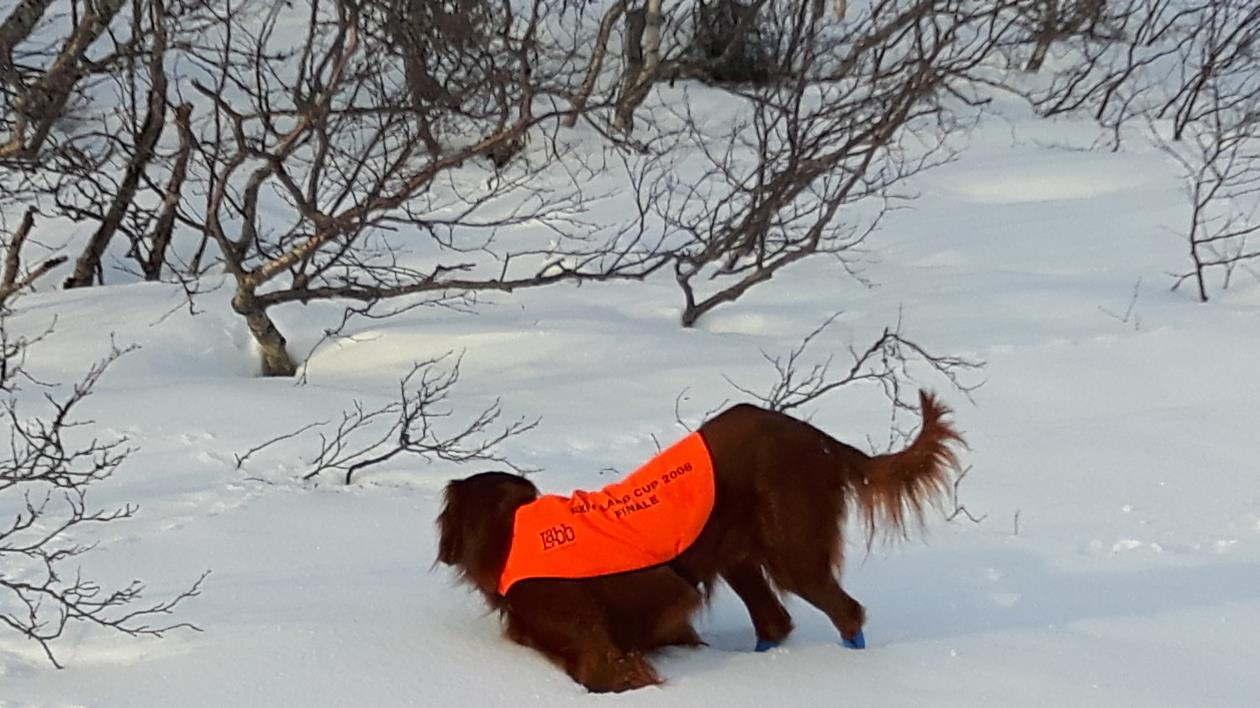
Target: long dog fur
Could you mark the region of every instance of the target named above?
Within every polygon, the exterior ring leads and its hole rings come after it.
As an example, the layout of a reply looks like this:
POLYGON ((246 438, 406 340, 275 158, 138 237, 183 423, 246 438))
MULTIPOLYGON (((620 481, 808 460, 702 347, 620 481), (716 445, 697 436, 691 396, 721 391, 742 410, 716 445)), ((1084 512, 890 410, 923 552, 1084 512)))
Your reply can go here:
POLYGON ((661 683, 645 654, 665 646, 702 644, 690 621, 708 598, 718 577, 726 581, 747 607, 759 641, 781 642, 793 627, 779 596, 791 591, 824 612, 846 640, 857 636, 865 621, 865 608, 841 589, 836 573, 842 563, 843 523, 850 505, 857 505, 870 544, 880 533, 906 535, 914 520, 921 524, 925 507, 943 501, 957 460, 951 444, 963 444, 961 436, 945 418, 950 411, 929 393, 920 392, 923 426, 912 443, 900 452, 870 456, 795 418, 747 404, 732 406, 699 428, 714 461, 715 506, 698 539, 672 562, 642 570, 580 580, 535 579, 518 582, 502 597, 496 589, 510 547, 515 509, 539 496, 537 488, 522 476, 492 471, 449 483, 439 520, 439 562, 455 567, 505 619, 507 637, 543 653, 591 691, 619 691, 661 683))

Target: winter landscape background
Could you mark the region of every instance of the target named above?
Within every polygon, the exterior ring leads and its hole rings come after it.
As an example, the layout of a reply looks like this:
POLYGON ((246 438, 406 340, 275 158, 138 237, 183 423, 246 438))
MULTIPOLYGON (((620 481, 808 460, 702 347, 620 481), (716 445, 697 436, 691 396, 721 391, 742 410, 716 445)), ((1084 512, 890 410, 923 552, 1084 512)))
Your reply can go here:
MULTIPOLYGON (((1260 102, 1251 37, 1260 36, 1260 19, 1247 3, 1131 2, 1105 3, 1129 38, 1159 7, 1186 13, 1167 32, 1236 43, 1211 90, 1176 141, 1177 118, 1148 107, 1182 89, 1184 53, 1161 54, 1142 70, 1142 91, 1115 114, 1089 106, 1050 117, 1028 97, 1049 95, 1095 45, 1128 46, 1072 26, 1056 38, 1038 72, 1025 71, 1034 40, 994 49, 960 92, 915 96, 912 105, 935 107, 882 143, 875 163, 906 177, 841 195, 827 179, 854 171, 851 154, 774 212, 769 233, 808 229, 829 197, 845 203, 826 227, 835 240, 684 326, 677 263, 698 264, 697 291, 758 271, 752 252, 698 261, 714 233, 734 233, 756 189, 713 168, 729 145, 735 177, 768 173, 750 145, 780 149, 787 140, 750 99, 711 77, 653 81, 625 145, 614 146, 617 102, 592 100, 589 118, 568 129, 554 116, 524 122, 504 167, 496 168, 467 133, 442 145, 468 155, 373 221, 320 221, 271 172, 255 212, 247 213, 248 180, 302 117, 265 129, 238 174, 222 171, 231 157, 208 147, 216 118, 254 110, 246 87, 205 95, 211 65, 179 54, 178 31, 199 31, 212 48, 226 25, 172 22, 166 127, 126 227, 109 243, 91 287, 60 288, 98 227, 135 151, 136 129, 89 171, 67 168, 107 125, 140 125, 145 109, 112 80, 86 81, 43 145, 0 163, 6 255, 28 207, 38 211, 19 272, 68 256, 4 302, 6 343, 27 341, 21 375, 5 378, 7 447, 0 500, 0 560, 0 660, 0 706, 553 705, 602 701, 628 705, 1251 706, 1260 692, 1260 467, 1256 453, 1260 383, 1260 286, 1247 240, 1258 202, 1247 164, 1260 165, 1260 102), (460 432, 484 410, 501 410, 480 440, 520 421, 527 428, 486 452, 527 470, 545 492, 601 487, 724 405, 771 391, 780 377, 772 363, 799 351, 798 374, 828 361, 833 381, 887 330, 922 348, 881 349, 858 369, 884 376, 844 385, 794 411, 845 442, 880 452, 914 430, 915 412, 892 408, 885 385, 895 381, 906 400, 922 385, 951 405, 968 444, 957 498, 910 541, 866 550, 860 528, 849 528, 845 588, 868 607, 867 651, 844 650, 825 616, 791 599, 797 630, 781 648, 760 655, 743 606, 723 587, 698 623, 707 648, 664 652, 656 661, 665 685, 614 696, 592 696, 536 653, 506 641, 478 598, 434 562, 434 521, 446 481, 505 463, 403 453, 344 477, 345 465, 306 478, 345 413, 389 407, 414 364, 438 360, 406 383, 439 387, 433 440, 460 432), (112 475, 87 485, 88 510, 138 507, 132 515, 54 532, 50 548, 95 544, 58 564, 52 588, 84 577, 110 590, 143 579, 139 609, 198 590, 147 625, 192 624, 154 639, 74 620, 46 648, 17 629, 31 610, 18 588, 51 580, 22 549, 70 514, 64 491, 21 466, 23 421, 46 420, 111 348, 128 348, 74 408, 66 448, 124 439, 128 452, 112 475), (215 174, 234 180, 221 207, 228 233, 253 221, 260 233, 239 262, 253 269, 333 227, 340 235, 315 247, 331 266, 307 272, 292 264, 258 294, 290 287, 304 272, 344 296, 297 298, 268 308, 300 375, 261 377, 259 340, 233 306, 241 283, 206 232, 215 174), (147 282, 132 252, 145 255, 180 148, 173 107, 187 100, 199 140, 160 277, 147 282), (1218 136, 1239 137, 1221 189, 1196 212, 1196 160, 1218 136), (515 248, 530 277, 560 274, 554 285, 468 291, 442 277, 496 279, 501 255, 515 248), (444 286, 382 300, 346 298, 344 289, 405 287, 427 278, 444 286), (704 200, 673 207, 669 194, 719 200, 728 184, 743 184, 716 218, 693 220, 704 200), (1194 252, 1236 254, 1230 265, 1204 267, 1205 303, 1191 274, 1194 252), (1210 7, 1232 11, 1233 33, 1195 35, 1210 7), (647 264, 660 255, 665 265, 633 279, 576 276, 647 264), (20 524, 45 495, 51 500, 29 529, 20 524), (477 269, 447 273, 436 265, 468 259, 477 269), (381 317, 344 315, 369 301, 381 317), (975 80, 1003 75, 1021 92, 975 80)), ((371 67, 369 21, 331 2, 246 9, 229 20, 242 36, 300 48, 312 17, 325 50, 354 21, 364 30, 345 72, 371 67)), ((912 2, 850 3, 841 22, 830 4, 809 25, 842 48, 912 2)), ((25 44, 25 71, 49 65, 87 3, 52 3, 25 44)), ((198 3, 124 5, 91 51, 105 54, 157 9, 195 13, 198 3)), ((366 196, 348 176, 314 191, 330 214, 401 188, 396 177, 366 196)), ((579 17, 587 52, 612 2, 571 9, 534 5, 548 28, 579 17)), ((403 148, 371 148, 362 122, 337 135, 376 163, 403 148)), ((622 56, 618 29, 595 96, 617 93, 622 56)), ((281 162, 308 178, 320 138, 315 132, 281 162)), ((351 448, 378 440, 397 410, 348 435, 351 448)), ((806 87, 794 94, 798 110, 828 110, 829 93, 806 87)), ((18 81, 5 90, 9 137, 23 115, 18 81)), ((943 18, 990 3, 934 3, 943 18)), ((788 254, 805 242, 769 239, 758 247, 788 254)), ((58 605, 45 598, 37 618, 56 623, 58 605)), ((295 71, 311 57, 284 56, 274 62, 295 71)), ((418 151, 414 175, 440 158, 418 151)), ((1012 2, 1008 11, 1031 12, 1042 5, 1012 2)), ((271 89, 298 81, 280 70, 271 89)), ((331 105, 352 114, 344 91, 331 105)), ((320 76, 335 87, 334 59, 320 76)), ((23 4, 0 2, 0 19, 23 4)))

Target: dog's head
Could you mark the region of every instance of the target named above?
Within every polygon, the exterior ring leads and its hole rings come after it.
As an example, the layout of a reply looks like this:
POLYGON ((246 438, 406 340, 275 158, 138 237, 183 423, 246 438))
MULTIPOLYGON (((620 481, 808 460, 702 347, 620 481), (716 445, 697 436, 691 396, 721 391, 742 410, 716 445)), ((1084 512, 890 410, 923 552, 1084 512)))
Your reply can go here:
POLYGON ((488 596, 493 596, 510 546, 516 509, 536 499, 539 493, 535 485, 520 475, 501 472, 485 472, 465 479, 452 481, 446 486, 443 508, 437 520, 439 536, 437 561, 458 568, 465 578, 488 596))

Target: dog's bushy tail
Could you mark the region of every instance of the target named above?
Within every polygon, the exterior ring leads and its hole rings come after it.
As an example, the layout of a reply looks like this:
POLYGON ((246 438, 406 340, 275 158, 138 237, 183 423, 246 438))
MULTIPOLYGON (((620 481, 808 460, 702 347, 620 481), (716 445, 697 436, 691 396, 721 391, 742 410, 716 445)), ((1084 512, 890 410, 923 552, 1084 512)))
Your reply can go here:
POLYGON ((927 391, 920 391, 920 401, 923 420, 921 429, 912 443, 902 451, 869 457, 858 469, 858 474, 848 481, 860 506, 867 532, 868 548, 879 535, 907 537, 911 518, 922 527, 925 507, 942 504, 951 486, 950 470, 957 468, 958 460, 950 443, 965 445, 960 434, 945 418, 952 412, 927 391))

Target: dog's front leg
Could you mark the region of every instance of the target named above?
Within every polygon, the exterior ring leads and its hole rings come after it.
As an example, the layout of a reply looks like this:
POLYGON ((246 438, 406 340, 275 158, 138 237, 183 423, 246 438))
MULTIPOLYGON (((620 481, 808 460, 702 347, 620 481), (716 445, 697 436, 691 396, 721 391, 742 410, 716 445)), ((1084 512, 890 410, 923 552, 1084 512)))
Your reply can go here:
POLYGON ((565 670, 573 679, 593 692, 618 692, 662 683, 654 669, 639 652, 625 650, 614 641, 604 613, 590 597, 573 587, 551 586, 545 588, 529 587, 518 591, 507 617, 507 635, 514 641, 538 650, 565 670))

